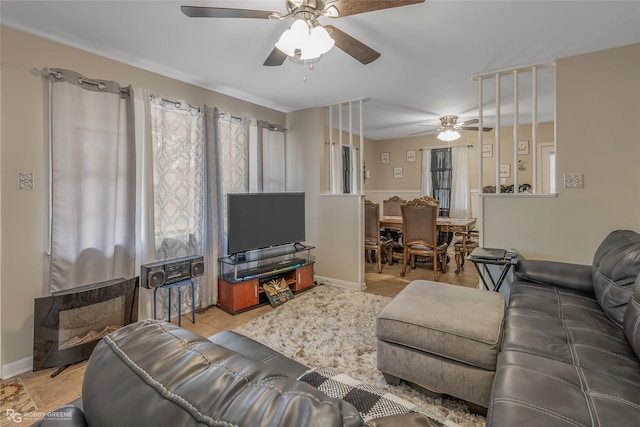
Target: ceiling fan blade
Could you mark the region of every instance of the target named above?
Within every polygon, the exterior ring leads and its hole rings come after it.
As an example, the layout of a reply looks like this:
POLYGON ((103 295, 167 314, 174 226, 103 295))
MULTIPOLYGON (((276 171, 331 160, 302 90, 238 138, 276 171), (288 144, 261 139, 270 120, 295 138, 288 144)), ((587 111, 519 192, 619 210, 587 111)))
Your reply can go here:
POLYGON ((380 53, 369 47, 351 36, 331 25, 326 25, 323 27, 329 31, 330 35, 334 40, 336 46, 363 64, 368 64, 380 57, 380 53))
MULTIPOLYGON (((468 126, 463 126, 459 128, 463 130, 468 130, 477 131, 478 129, 478 127, 468 126)), ((488 132, 494 129, 489 127, 488 127, 484 127, 482 128, 483 132, 488 132)))
POLYGON ((457 124, 457 125, 462 126, 466 126, 471 124, 475 124, 479 122, 479 119, 475 118, 477 119, 473 119, 467 120, 463 122, 457 124))
POLYGON ((282 15, 277 12, 255 10, 212 7, 188 6, 181 6, 181 10, 187 17, 202 17, 225 18, 245 18, 268 19, 282 15))
POLYGON ((279 66, 283 64, 287 57, 285 53, 274 47, 274 48, 263 64, 265 66, 279 66))
POLYGON ((363 13, 373 11, 410 5, 424 2, 424 0, 349 0, 335 0, 333 1, 328 1, 323 11, 324 16, 335 18, 363 13))
POLYGON ((426 134, 434 131, 432 130, 428 130, 426 131, 422 131, 409 134, 409 136, 413 136, 422 134, 426 134))

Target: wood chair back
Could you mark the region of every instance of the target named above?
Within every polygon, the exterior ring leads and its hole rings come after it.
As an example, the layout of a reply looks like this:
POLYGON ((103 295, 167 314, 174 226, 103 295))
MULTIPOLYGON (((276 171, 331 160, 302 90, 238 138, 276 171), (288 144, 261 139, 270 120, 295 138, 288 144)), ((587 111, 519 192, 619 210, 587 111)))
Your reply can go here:
POLYGON ((393 196, 383 201, 383 216, 401 216, 401 205, 406 201, 398 196, 393 196))
POLYGON ((433 248, 437 246, 438 233, 437 232, 437 221, 439 210, 439 201, 430 197, 424 197, 403 203, 401 207, 401 212, 403 220, 403 232, 404 244, 409 246, 418 244, 433 248))

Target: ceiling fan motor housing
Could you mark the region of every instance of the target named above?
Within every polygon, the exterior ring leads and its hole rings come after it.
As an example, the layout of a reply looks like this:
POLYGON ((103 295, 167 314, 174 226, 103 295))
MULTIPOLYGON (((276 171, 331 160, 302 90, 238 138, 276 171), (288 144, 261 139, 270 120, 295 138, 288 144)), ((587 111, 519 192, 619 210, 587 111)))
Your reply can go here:
POLYGON ((297 9, 304 9, 310 11, 314 11, 318 13, 318 14, 324 9, 325 5, 325 0, 287 0, 286 7, 289 13, 293 12, 297 9))
POLYGON ((441 117, 440 118, 440 119, 442 126, 446 128, 450 128, 457 124, 458 115, 446 115, 441 117))

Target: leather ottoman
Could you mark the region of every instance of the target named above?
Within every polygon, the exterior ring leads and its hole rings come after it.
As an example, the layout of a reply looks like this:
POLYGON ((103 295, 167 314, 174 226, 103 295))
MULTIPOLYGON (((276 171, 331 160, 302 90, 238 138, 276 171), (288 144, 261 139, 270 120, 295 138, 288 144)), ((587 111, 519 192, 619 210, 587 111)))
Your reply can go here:
POLYGON ((500 293, 417 279, 411 283, 392 300, 377 317, 376 329, 377 341, 377 366, 389 383, 397 385, 403 380, 435 393, 453 396, 483 407, 488 408, 500 345, 505 309, 505 299, 500 293))

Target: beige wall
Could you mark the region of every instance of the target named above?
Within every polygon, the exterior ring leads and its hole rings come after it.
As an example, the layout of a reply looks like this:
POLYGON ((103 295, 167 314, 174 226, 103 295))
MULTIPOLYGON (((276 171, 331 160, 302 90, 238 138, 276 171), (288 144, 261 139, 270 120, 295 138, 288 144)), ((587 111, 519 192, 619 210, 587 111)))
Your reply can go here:
MULTIPOLYGON (((372 192, 415 192, 420 190, 421 170, 421 148, 438 148, 447 147, 446 143, 438 140, 435 135, 426 135, 378 141, 368 141, 366 155, 367 169, 371 170, 371 178, 365 184, 365 190, 372 192), (398 166, 403 167, 403 179, 397 179, 393 177, 393 168, 398 166), (406 151, 416 150, 416 162, 406 162, 406 151), (390 152, 390 164, 383 164, 379 161, 382 152, 390 152)), ((478 189, 478 159, 479 153, 477 137, 477 133, 472 131, 464 131, 460 139, 452 144, 457 145, 471 144, 469 160, 470 187, 473 191, 478 189)), ((533 173, 531 125, 521 125, 519 129, 519 140, 528 140, 530 147, 530 155, 520 155, 519 159, 525 161, 525 170, 519 171, 519 183, 532 183, 533 173)), ((500 134, 501 142, 501 163, 509 163, 513 166, 513 127, 503 127, 500 134)), ((484 185, 495 185, 495 151, 493 157, 483 159, 483 177, 484 185)), ((553 142, 554 135, 553 123, 541 123, 538 127, 538 142, 553 142)), ((492 144, 495 148, 495 130, 484 133, 484 144, 492 144)), ((513 170, 511 177, 505 180, 504 185, 513 184, 513 170)))
POLYGON ((72 69, 88 77, 107 79, 147 89, 171 99, 185 99, 194 104, 208 104, 237 115, 244 115, 275 123, 285 123, 285 114, 168 78, 73 48, 1 26, 1 86, 2 90, 1 169, 1 231, 1 335, 2 351, 0 360, 4 368, 3 379, 11 369, 24 369, 24 360, 32 355, 33 317, 34 298, 42 296, 47 266, 47 160, 45 122, 46 107, 44 103, 46 83, 37 71, 44 67, 72 69), (34 190, 18 190, 18 172, 34 172, 34 190))
POLYGON ((557 170, 557 198, 528 198, 484 197, 483 226, 486 246, 499 247, 515 247, 527 256, 590 264, 595 250, 604 237, 614 229, 632 229, 640 232, 640 170, 637 163, 640 158, 640 133, 636 125, 640 116, 640 44, 557 60, 556 70, 557 170), (563 189, 563 177, 564 173, 584 173, 584 189, 563 189))

